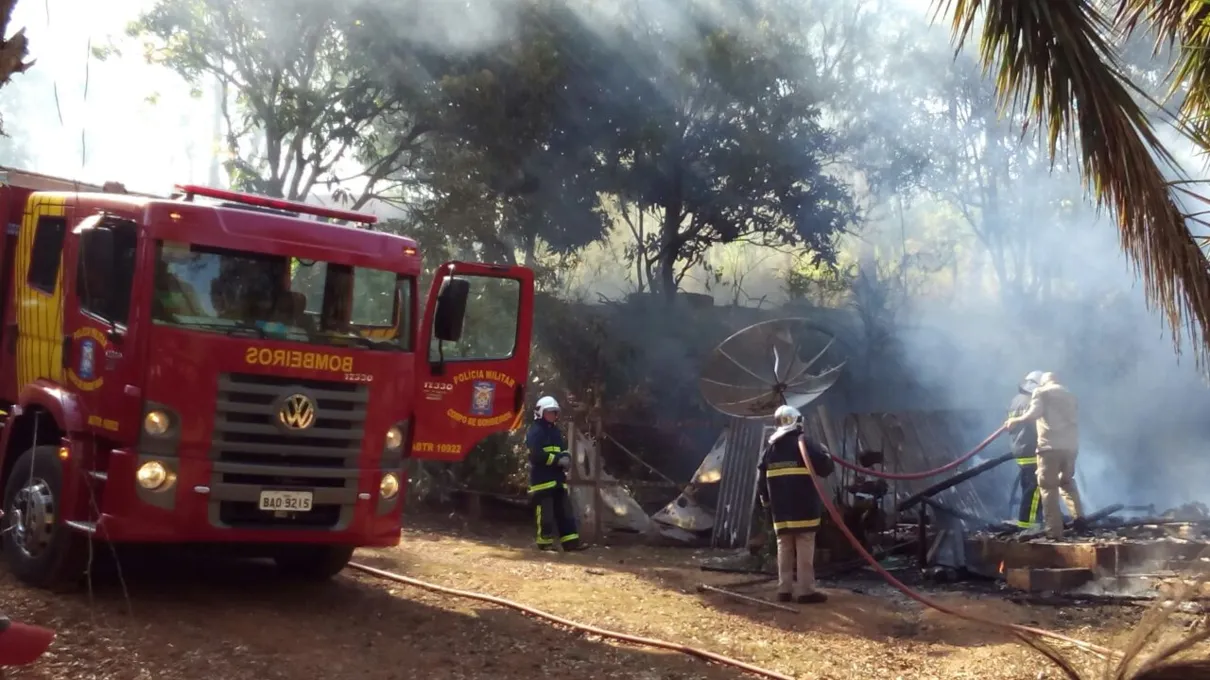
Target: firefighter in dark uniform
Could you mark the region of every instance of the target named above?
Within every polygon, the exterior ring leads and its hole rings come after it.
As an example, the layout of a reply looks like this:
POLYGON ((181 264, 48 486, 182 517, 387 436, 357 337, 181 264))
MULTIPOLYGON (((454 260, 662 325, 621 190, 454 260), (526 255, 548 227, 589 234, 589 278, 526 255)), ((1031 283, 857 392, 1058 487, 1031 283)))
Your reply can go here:
POLYGON ((529 452, 530 476, 529 496, 534 506, 538 548, 544 550, 555 550, 555 536, 564 551, 581 550, 583 546, 577 532, 576 521, 566 481, 566 473, 572 462, 562 433, 556 424, 559 416, 559 405, 553 397, 545 396, 537 401, 533 421, 527 433, 526 442, 529 452))
POLYGON ((807 457, 816 474, 826 477, 834 471, 834 463, 825 448, 810 439, 803 431, 801 412, 793 407, 784 404, 776 410, 774 417, 777 429, 770 438, 759 465, 758 491, 761 504, 771 513, 777 545, 778 581, 778 600, 784 602, 794 600, 803 604, 827 602, 827 595, 815 589, 814 562, 815 535, 821 523, 823 505, 802 458, 807 457))
MULTIPOLYGON (((1019 483, 1021 495, 1016 522, 1018 527, 1029 529, 1040 527, 1043 518, 1040 492, 1037 481, 1037 431, 1034 421, 1026 421, 1014 426, 1009 432, 1012 450, 1019 468, 1019 483)), ((1039 370, 1028 374, 1018 387, 1018 393, 1010 403, 1009 418, 1015 418, 1026 412, 1029 408, 1031 396, 1038 386, 1042 374, 1039 370)))

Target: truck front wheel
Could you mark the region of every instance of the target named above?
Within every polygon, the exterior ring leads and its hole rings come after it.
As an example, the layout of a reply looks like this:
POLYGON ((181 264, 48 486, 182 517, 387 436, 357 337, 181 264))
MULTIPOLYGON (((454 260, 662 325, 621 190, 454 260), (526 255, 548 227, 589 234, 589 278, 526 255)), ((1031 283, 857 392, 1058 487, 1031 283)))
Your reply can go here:
POLYGON ((354 547, 315 545, 284 546, 276 551, 273 558, 277 567, 282 574, 289 577, 317 581, 330 579, 342 571, 350 562, 354 551, 354 547))
POLYGON ((66 526, 61 513, 62 503, 61 496, 63 473, 57 446, 37 446, 23 453, 8 475, 3 493, 2 544, 9 568, 19 579, 32 586, 56 590, 67 589, 78 585, 87 568, 89 537, 66 526))

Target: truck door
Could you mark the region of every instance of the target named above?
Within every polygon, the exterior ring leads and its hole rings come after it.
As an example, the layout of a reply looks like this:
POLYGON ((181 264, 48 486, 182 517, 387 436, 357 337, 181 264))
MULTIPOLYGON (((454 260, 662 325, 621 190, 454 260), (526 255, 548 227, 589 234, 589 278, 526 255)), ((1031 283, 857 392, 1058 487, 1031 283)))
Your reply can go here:
POLYGON ((97 215, 83 219, 73 231, 64 255, 66 299, 63 336, 65 378, 83 404, 89 430, 111 438, 137 436, 140 424, 140 397, 127 386, 137 385, 134 340, 137 320, 132 318, 132 296, 135 279, 138 228, 135 222, 109 215, 97 215))
POLYGON ((490 434, 508 431, 523 422, 533 323, 533 272, 525 268, 460 262, 443 264, 437 271, 425 309, 416 359, 416 389, 411 451, 413 458, 460 462, 478 442, 490 434), (434 336, 434 314, 440 287, 447 277, 466 280, 470 285, 461 338, 458 342, 439 342, 434 336))

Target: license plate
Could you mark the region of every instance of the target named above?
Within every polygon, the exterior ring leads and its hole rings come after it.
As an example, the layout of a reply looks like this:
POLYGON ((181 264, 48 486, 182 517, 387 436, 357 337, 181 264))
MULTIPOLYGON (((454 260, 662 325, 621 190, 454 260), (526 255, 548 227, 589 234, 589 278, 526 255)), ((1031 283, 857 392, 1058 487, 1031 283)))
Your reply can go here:
POLYGON ((259 509, 263 511, 271 511, 308 512, 312 509, 313 495, 311 491, 262 491, 259 498, 259 509))

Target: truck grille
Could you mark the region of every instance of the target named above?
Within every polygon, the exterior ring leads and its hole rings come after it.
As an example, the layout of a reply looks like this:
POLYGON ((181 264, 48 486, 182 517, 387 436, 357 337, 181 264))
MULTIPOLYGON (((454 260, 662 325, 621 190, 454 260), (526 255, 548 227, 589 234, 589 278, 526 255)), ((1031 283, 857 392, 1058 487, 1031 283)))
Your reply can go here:
POLYGON ((210 455, 214 465, 212 522, 222 526, 244 528, 275 528, 340 529, 351 521, 356 498, 360 456, 369 391, 365 385, 248 374, 230 373, 219 375, 215 418, 210 455), (305 431, 292 432, 277 425, 277 406, 280 399, 295 393, 304 393, 315 401, 316 419, 305 431), (313 491, 314 504, 310 512, 261 512, 253 499, 265 488, 313 491))

